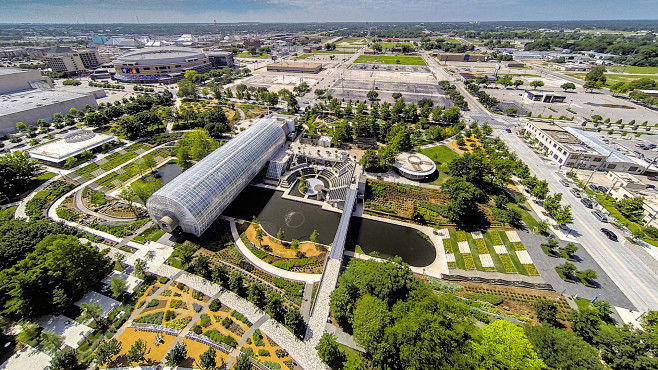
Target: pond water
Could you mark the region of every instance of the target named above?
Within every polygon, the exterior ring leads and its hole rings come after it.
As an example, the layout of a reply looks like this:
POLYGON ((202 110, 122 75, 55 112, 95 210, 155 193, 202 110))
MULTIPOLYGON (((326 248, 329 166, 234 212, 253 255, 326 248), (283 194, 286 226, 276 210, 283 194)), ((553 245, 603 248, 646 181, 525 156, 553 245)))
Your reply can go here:
MULTIPOLYGON (((319 242, 325 244, 332 244, 340 218, 341 214, 322 210, 319 206, 281 198, 282 193, 274 190, 249 186, 228 206, 223 215, 245 220, 251 220, 255 215, 261 224, 268 233, 275 235, 280 228, 284 231, 286 240, 308 240, 313 230, 317 230, 319 234, 319 242)), ((355 250, 355 245, 359 245, 366 254, 376 251, 383 257, 400 256, 407 263, 413 266, 423 267, 432 263, 436 257, 436 250, 432 244, 421 236, 415 229, 353 216, 348 233, 347 250, 355 250)))
POLYGON ((167 163, 157 169, 156 177, 160 179, 164 185, 166 184, 182 173, 182 169, 178 165, 174 163, 167 163))

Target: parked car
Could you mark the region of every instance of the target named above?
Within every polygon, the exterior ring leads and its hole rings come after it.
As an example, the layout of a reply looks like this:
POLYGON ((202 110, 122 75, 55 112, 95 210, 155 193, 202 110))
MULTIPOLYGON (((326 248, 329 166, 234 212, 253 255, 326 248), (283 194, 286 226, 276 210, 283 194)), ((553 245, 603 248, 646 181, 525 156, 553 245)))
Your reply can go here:
POLYGON ((601 222, 607 223, 608 221, 607 217, 601 213, 597 211, 592 211, 591 213, 593 214, 595 218, 596 218, 601 222))
POLYGON ((656 187, 655 185, 651 184, 646 184, 646 188, 649 189, 655 189, 656 187))
POLYGON ((562 179, 560 180, 559 180, 562 185, 566 187, 570 187, 570 183, 566 180, 562 179))
POLYGON ((657 147, 656 144, 651 144, 647 146, 645 146, 645 149, 649 150, 654 149, 657 147))
POLYGON ((582 198, 582 194, 581 193, 578 189, 572 188, 570 191, 572 194, 578 198, 582 198))
POLYGON ((651 181, 658 181, 658 176, 648 176, 647 179, 651 181))
POLYGON ((613 241, 617 241, 618 239, 615 233, 610 230, 605 228, 601 228, 601 232, 603 232, 609 239, 613 241))
POLYGON ((510 128, 506 128, 506 132, 511 133, 512 132, 510 128))
POLYGON ((603 186, 599 186, 599 191, 606 193, 611 189, 608 187, 603 186))
POLYGON ((589 187, 591 189, 595 191, 599 191, 599 187, 598 186, 594 184, 590 184, 589 187))
POLYGON ((583 205, 588 208, 593 208, 593 206, 592 202, 587 199, 582 199, 580 200, 583 205))

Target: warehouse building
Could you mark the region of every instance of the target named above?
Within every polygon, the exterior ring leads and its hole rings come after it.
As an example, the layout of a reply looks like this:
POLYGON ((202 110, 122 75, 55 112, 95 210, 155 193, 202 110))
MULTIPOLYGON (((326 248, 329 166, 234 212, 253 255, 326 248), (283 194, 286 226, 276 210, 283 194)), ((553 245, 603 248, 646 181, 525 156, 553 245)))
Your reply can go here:
POLYGON ((201 236, 233 200, 264 167, 271 158, 286 143, 286 137, 295 130, 292 121, 277 121, 266 118, 260 120, 187 170, 153 194, 147 201, 147 207, 151 218, 156 221, 160 228, 171 233, 179 227, 184 232, 201 236))
POLYGON ((280 72, 305 73, 319 73, 322 69, 322 63, 310 63, 288 62, 281 62, 267 65, 267 71, 280 72))

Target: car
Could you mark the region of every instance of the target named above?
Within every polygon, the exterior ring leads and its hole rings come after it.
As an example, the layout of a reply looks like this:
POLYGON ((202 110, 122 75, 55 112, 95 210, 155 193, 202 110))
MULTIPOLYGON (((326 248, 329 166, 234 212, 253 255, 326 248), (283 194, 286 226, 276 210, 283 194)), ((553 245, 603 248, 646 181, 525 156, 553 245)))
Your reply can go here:
POLYGON ((589 187, 591 189, 595 191, 599 191, 599 187, 598 186, 594 184, 590 184, 589 187))
POLYGON ((617 241, 618 239, 615 233, 610 230, 605 228, 601 228, 601 232, 603 232, 609 239, 613 241, 617 241))
POLYGON ((577 189, 574 188, 570 190, 571 193, 578 198, 582 198, 582 196, 581 192, 577 189))
POLYGON ((566 233, 568 233, 570 231, 569 227, 563 224, 559 224, 557 225, 560 230, 566 233))
POLYGON ((657 147, 655 144, 649 144, 651 145, 645 146, 645 149, 649 150, 654 149, 657 147))
POLYGON ((506 132, 511 133, 512 132, 510 128, 506 128, 506 132))
POLYGON ((647 179, 651 181, 658 181, 658 176, 648 176, 647 179))
POLYGON ((583 205, 588 208, 593 208, 593 205, 591 201, 587 199, 582 199, 580 200, 583 205))
POLYGON ((646 184, 646 188, 649 189, 655 189, 656 187, 655 185, 651 184, 646 184))
POLYGON ((592 211, 591 214, 601 222, 607 223, 608 221, 607 217, 601 213, 597 211, 592 211))
POLYGON ((570 183, 566 180, 562 179, 558 181, 562 184, 562 185, 566 187, 570 187, 570 183))
POLYGON ((606 193, 611 189, 608 187, 603 186, 599 186, 599 191, 606 193))

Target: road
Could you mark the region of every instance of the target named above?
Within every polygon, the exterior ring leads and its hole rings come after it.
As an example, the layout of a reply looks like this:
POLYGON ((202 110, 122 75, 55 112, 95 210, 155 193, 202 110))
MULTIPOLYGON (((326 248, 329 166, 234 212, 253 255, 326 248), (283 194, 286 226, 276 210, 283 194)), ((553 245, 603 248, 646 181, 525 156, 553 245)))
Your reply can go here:
MULTIPOLYGON (((469 104, 469 110, 465 115, 467 119, 482 122, 490 122, 495 134, 503 139, 511 150, 517 153, 529 166, 531 171, 539 178, 548 181, 551 192, 563 194, 563 203, 571 205, 574 221, 571 226, 573 230, 571 234, 587 251, 635 306, 639 310, 658 309, 658 277, 641 261, 629 250, 618 242, 613 242, 608 239, 599 231, 603 225, 591 215, 591 210, 583 206, 578 199, 558 181, 562 178, 558 173, 559 168, 557 164, 546 161, 531 150, 519 136, 504 131, 508 127, 513 127, 520 124, 520 120, 492 114, 476 101, 474 97, 467 93, 461 82, 453 82, 469 104)), ((451 79, 434 58, 424 55, 427 65, 439 80, 444 79, 451 79)), ((622 236, 622 232, 616 229, 618 236, 622 236)), ((614 229, 610 224, 604 226, 614 229)))

